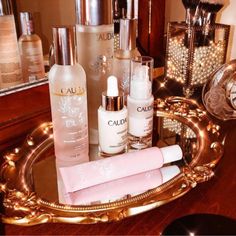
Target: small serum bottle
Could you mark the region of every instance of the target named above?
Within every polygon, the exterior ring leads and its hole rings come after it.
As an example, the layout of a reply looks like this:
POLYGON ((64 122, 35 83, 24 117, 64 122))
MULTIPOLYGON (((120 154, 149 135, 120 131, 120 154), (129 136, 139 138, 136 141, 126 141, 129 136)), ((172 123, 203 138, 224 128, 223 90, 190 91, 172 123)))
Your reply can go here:
POLYGON ((124 105, 124 97, 123 93, 119 93, 118 86, 117 78, 114 76, 110 76, 107 81, 107 92, 102 93, 102 105, 98 110, 98 120, 99 142, 99 147, 100 155, 106 157, 111 156, 125 152, 127 147, 127 109, 124 105))
POLYGON ((127 100, 128 112, 128 119, 129 127, 128 131, 129 135, 129 148, 134 149, 140 150, 152 146, 152 140, 153 118, 153 108, 154 98, 152 94, 152 81, 153 61, 152 57, 142 56, 136 58, 131 61, 131 74, 130 89, 130 93, 127 100))

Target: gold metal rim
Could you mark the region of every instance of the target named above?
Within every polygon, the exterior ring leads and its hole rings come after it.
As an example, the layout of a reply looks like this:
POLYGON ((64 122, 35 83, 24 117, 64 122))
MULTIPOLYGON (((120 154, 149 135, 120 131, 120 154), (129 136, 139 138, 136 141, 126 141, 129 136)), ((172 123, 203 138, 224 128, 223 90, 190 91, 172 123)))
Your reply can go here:
POLYGON ((155 116, 165 117, 177 120, 185 124, 193 130, 197 135, 199 150, 194 159, 188 166, 183 167, 182 173, 172 180, 161 186, 134 197, 125 200, 108 203, 89 206, 69 206, 52 203, 45 201, 37 196, 32 190, 31 174, 32 166, 37 156, 41 155, 48 148, 53 145, 52 131, 52 127, 51 123, 44 123, 30 134, 23 145, 20 149, 15 149, 4 156, 4 162, 1 168, 0 175, 1 178, 0 191, 4 192, 4 205, 7 213, 1 217, 4 223, 28 226, 50 222, 55 222, 89 224, 93 223, 115 221, 153 209, 176 199, 187 193, 199 183, 207 181, 214 176, 214 168, 221 158, 223 154, 224 138, 219 126, 210 119, 204 109, 193 100, 177 97, 171 97, 165 100, 157 99, 155 102, 155 116))

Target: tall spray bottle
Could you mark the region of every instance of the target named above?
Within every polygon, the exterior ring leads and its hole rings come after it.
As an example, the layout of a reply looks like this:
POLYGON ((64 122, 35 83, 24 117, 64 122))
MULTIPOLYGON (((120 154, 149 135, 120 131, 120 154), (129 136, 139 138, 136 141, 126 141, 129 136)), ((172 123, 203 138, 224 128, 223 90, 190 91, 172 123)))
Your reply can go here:
POLYGON ((128 131, 129 135, 129 144, 130 148, 140 150, 152 146, 152 140, 153 118, 153 108, 154 98, 152 94, 152 84, 153 62, 153 58, 146 56, 142 56, 136 58, 132 60, 131 65, 131 74, 130 89, 130 93, 127 100, 128 112, 128 121, 129 127, 128 131))
POLYGON ((120 35, 119 33, 120 38, 119 49, 115 51, 114 55, 113 74, 118 78, 119 90, 123 92, 125 97, 125 103, 126 101, 129 93, 130 73, 130 67, 131 59, 141 55, 140 54, 136 47, 136 41, 137 23, 137 19, 132 18, 134 19, 120 19, 120 35))
POLYGON ((88 99, 89 129, 90 144, 98 144, 98 140, 97 111, 100 105, 100 97, 102 92, 106 90, 106 80, 108 76, 112 74, 114 39, 114 29, 112 7, 112 0, 76 0, 76 8, 77 22, 76 27, 77 49, 78 62, 82 65, 86 72, 87 77, 88 99))
POLYGON ((77 63, 76 64, 75 39, 74 27, 55 27, 53 30, 53 38, 55 62, 49 73, 49 77, 50 95, 52 116, 56 162, 58 166, 70 166, 89 161, 88 150, 88 134, 87 111, 86 75, 82 66, 77 63))
POLYGON ((17 39, 15 22, 12 7, 11 0, 0 0, 0 88, 6 88, 14 86, 24 82, 23 81, 21 67, 20 58, 17 39))
POLYGON ((34 28, 34 24, 32 14, 29 12, 21 12, 20 15, 22 34, 19 39, 19 47, 22 65, 22 68, 23 78, 25 82, 32 81, 33 81, 44 78, 45 76, 44 61, 43 57, 42 42, 39 36, 35 33, 34 28))

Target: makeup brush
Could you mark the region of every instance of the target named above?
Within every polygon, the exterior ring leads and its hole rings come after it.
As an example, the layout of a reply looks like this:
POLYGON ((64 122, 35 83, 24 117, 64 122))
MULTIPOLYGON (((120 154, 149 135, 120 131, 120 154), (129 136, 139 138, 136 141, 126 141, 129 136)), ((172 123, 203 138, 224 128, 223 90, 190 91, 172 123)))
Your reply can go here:
POLYGON ((195 14, 196 9, 199 4, 200 0, 182 0, 182 2, 186 10, 186 16, 185 20, 186 24, 191 25, 193 24, 193 18, 195 14))
POLYGON ((187 24, 188 30, 187 28, 187 33, 185 34, 184 45, 187 47, 189 47, 191 34, 191 26, 193 26, 193 21, 195 14, 195 12, 200 1, 201 0, 182 0, 182 2, 186 10, 186 14, 185 23, 187 24))
POLYGON ((224 4, 224 0, 201 0, 200 3, 203 14, 203 28, 204 26, 203 35, 203 44, 201 45, 205 46, 209 45, 209 41, 214 40, 215 33, 214 30, 210 30, 211 26, 212 26, 215 24, 217 13, 223 8, 224 4))

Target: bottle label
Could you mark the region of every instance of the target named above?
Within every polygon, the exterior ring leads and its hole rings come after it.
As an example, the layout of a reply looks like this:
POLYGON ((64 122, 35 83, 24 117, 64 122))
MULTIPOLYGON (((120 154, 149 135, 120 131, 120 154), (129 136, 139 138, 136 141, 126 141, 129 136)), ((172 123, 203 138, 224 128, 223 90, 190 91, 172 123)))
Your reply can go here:
POLYGON ((83 162, 89 161, 88 156, 88 138, 87 105, 87 97, 85 89, 79 87, 71 88, 63 88, 65 87, 52 91, 51 102, 52 117, 53 123, 54 134, 55 152, 57 159, 64 163, 79 164, 83 162))
POLYGON ((129 134, 130 134, 136 137, 144 137, 152 133, 153 125, 153 96, 151 99, 147 100, 135 100, 129 97, 128 100, 128 104, 129 124, 129 134))
POLYGON ((117 112, 109 112, 105 111, 100 108, 98 113, 99 139, 99 145, 102 152, 109 154, 116 154, 121 152, 125 150, 127 143, 127 127, 128 129, 127 120, 127 112, 126 107, 124 110, 117 112))
POLYGON ((1 87, 7 87, 9 86, 18 84, 22 82, 22 77, 20 64, 20 60, 18 48, 16 32, 15 28, 14 17, 11 15, 7 15, 9 16, 4 16, 0 17, 0 69, 1 87))
POLYGON ((39 39, 38 41, 30 42, 24 42, 24 41, 20 43, 20 51, 22 63, 22 67, 23 75, 24 79, 27 80, 31 81, 44 78, 45 76, 44 62, 42 48, 41 42, 39 39))

